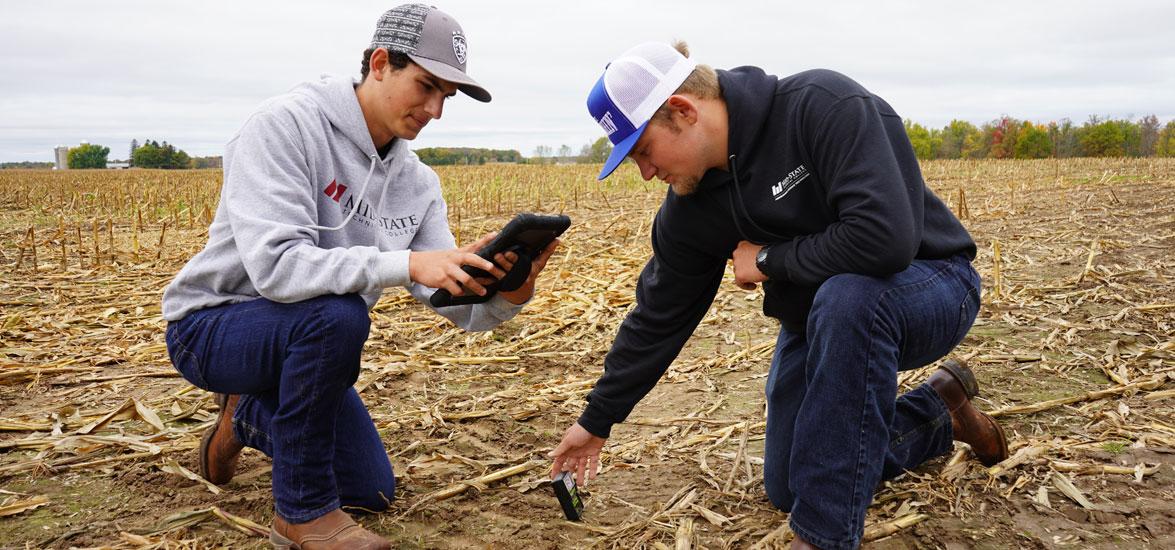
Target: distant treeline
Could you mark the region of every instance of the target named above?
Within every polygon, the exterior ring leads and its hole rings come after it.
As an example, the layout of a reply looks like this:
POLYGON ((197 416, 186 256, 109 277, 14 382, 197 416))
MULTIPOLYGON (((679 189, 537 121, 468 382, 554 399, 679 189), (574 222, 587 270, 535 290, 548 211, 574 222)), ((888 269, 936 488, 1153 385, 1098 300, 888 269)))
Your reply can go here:
POLYGON ((496 162, 515 163, 525 162, 524 158, 518 150, 504 150, 477 148, 445 148, 424 148, 415 150, 421 161, 429 166, 446 165, 479 165, 496 162))
POLYGON ((1175 157, 1175 119, 1162 126, 1156 116, 1150 115, 1135 121, 1123 119, 1104 119, 1094 116, 1078 127, 1068 119, 1041 124, 1005 116, 977 127, 969 122, 955 120, 941 129, 929 129, 907 119, 905 126, 918 159, 951 159, 1014 158, 1018 159, 1092 157, 1175 157))
POLYGON ((0 163, 0 169, 48 169, 53 168, 54 164, 53 162, 42 162, 22 161, 20 162, 6 162, 0 163))
POLYGON ((222 157, 218 156, 202 157, 191 157, 184 151, 165 141, 161 143, 153 140, 145 140, 141 146, 137 140, 132 140, 130 148, 131 153, 130 160, 131 166, 139 168, 174 169, 195 169, 222 168, 222 157))
POLYGON ((186 152, 165 141, 161 144, 153 140, 147 140, 140 146, 132 142, 131 166, 142 168, 175 169, 185 169, 191 167, 191 158, 186 152))
MULTIPOLYGON (((1096 157, 1175 157, 1175 119, 1162 124, 1154 114, 1136 120, 1092 117, 1079 126, 1068 119, 1044 124, 1005 116, 978 126, 966 121, 954 120, 940 129, 928 128, 910 120, 904 121, 907 133, 918 159, 1018 159, 1096 157)), ((569 145, 560 146, 557 153, 549 146, 541 145, 535 148, 534 156, 527 158, 516 150, 457 147, 422 148, 414 151, 424 163, 430 165, 479 165, 489 163, 602 163, 610 153, 611 145, 606 138, 598 138, 595 142, 584 145, 576 156, 569 145)), ((222 168, 221 156, 194 157, 166 142, 131 140, 129 164, 133 167, 176 169, 222 168)), ((109 149, 101 145, 83 144, 68 151, 69 168, 106 168, 109 149)), ((54 162, 0 162, 0 169, 44 169, 54 167, 54 162)))
POLYGON ((191 168, 196 169, 217 169, 222 168, 223 162, 221 156, 209 156, 207 157, 192 157, 191 162, 191 168))

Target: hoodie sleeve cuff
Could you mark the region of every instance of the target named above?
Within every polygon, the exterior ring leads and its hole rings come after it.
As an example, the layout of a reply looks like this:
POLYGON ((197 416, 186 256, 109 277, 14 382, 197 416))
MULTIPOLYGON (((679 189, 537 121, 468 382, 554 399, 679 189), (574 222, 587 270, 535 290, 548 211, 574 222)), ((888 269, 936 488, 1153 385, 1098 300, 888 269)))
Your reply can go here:
POLYGON ((611 428, 614 424, 600 408, 595 406, 590 402, 577 421, 582 427, 595 436, 606 439, 610 436, 610 432, 611 428))
POLYGON ((380 252, 376 266, 376 278, 381 288, 400 286, 408 286, 411 282, 409 274, 409 256, 412 251, 406 250, 398 250, 400 251, 380 252))
POLYGON ((794 253, 794 242, 789 241, 771 244, 767 259, 767 273, 765 273, 770 280, 780 282, 790 282, 787 267, 787 258, 794 253))
POLYGON ((526 304, 530 302, 530 298, 522 304, 515 304, 504 298, 500 293, 496 293, 492 298, 483 305, 490 309, 494 317, 504 321, 510 320, 521 311, 526 304))

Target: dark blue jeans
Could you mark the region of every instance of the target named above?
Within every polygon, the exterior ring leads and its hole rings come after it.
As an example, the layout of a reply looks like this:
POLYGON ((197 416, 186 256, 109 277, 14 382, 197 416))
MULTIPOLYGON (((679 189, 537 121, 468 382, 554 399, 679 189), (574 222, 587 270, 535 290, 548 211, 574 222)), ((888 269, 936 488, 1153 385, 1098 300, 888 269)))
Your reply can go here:
POLYGON ((768 409, 766 429, 764 476, 766 491, 773 505, 790 513, 790 526, 802 539, 823 549, 854 548, 860 544, 866 512, 878 483, 953 449, 950 415, 935 391, 925 384, 897 397, 897 372, 924 366, 946 355, 961 341, 973 323, 979 308, 980 278, 964 256, 944 260, 916 260, 908 269, 886 278, 843 273, 827 280, 818 291, 803 335, 781 330, 766 387, 768 409))
POLYGON ((368 335, 370 322, 365 302, 357 295, 329 295, 287 305, 263 299, 203 309, 167 326, 166 342, 172 362, 187 381, 207 391, 242 395, 233 418, 234 435, 247 446, 258 450, 273 458, 272 481, 276 512, 290 522, 299 523, 314 519, 342 506, 360 507, 372 511, 383 511, 394 496, 395 479, 385 448, 366 409, 353 385, 358 377, 362 349, 368 335))

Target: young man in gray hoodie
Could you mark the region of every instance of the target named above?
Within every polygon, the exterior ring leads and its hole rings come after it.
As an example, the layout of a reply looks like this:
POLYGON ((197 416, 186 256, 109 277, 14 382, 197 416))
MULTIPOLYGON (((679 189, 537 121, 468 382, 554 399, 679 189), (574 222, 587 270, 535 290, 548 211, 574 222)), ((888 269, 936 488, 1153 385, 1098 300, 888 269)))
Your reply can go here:
MULTIPOLYGON (((216 394, 222 410, 200 446, 200 473, 215 484, 227 483, 233 476, 238 455, 246 445, 273 457, 273 488, 276 512, 270 540, 279 548, 387 548, 387 542, 354 523, 340 505, 383 511, 394 496, 395 478, 380 436, 354 387, 370 322, 368 313, 386 287, 402 286, 426 306, 433 289, 444 288, 459 296, 463 287, 482 296, 488 291, 461 269, 467 264, 503 277, 503 271, 473 253, 493 235, 456 249, 437 175, 406 147, 431 120, 441 118, 444 102, 458 91, 486 103, 491 95, 466 74, 467 42, 460 26, 449 15, 428 6, 410 3, 387 11, 379 20, 370 48, 364 54, 362 81, 324 77, 263 103, 226 146, 222 194, 206 247, 183 268, 163 294, 163 314, 168 323, 166 342, 172 362, 188 382, 216 394)), ((487 330, 514 316, 534 292, 535 280, 558 243, 553 243, 533 263, 527 283, 513 292, 500 292, 481 304, 440 308, 436 311, 466 330, 487 330)), ((517 258, 511 254, 495 260, 508 271, 517 258)))

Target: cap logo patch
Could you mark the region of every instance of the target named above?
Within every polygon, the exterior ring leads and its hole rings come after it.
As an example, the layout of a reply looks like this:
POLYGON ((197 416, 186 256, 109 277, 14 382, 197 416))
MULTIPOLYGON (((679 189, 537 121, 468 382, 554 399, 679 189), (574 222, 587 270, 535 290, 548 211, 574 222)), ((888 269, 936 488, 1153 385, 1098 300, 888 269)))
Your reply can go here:
POLYGON ((461 34, 457 34, 455 33, 452 38, 453 51, 458 62, 463 65, 466 63, 467 51, 467 45, 465 37, 461 34))

